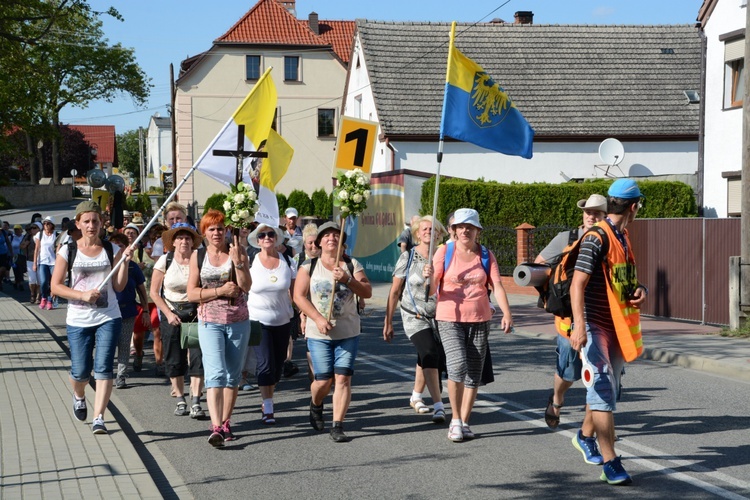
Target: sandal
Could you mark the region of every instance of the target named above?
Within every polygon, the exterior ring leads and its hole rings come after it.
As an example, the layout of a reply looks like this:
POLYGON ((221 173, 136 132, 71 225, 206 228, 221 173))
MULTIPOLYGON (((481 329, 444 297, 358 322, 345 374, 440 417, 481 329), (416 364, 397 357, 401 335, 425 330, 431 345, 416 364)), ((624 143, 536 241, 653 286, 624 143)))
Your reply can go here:
POLYGON ((548 403, 544 415, 545 421, 548 427, 553 429, 557 428, 560 422, 560 416, 556 415, 550 411, 550 407, 551 407, 559 411, 564 405, 553 403, 553 393, 551 393, 548 399, 548 403))
POLYGON ((415 400, 410 400, 410 406, 414 409, 416 413, 421 414, 428 413, 431 409, 426 405, 422 399, 417 399, 415 400))
POLYGON ((276 421, 273 413, 263 413, 262 416, 261 420, 263 424, 270 425, 275 425, 276 421))
POLYGON ((448 436, 448 439, 454 442, 461 442, 464 440, 463 429, 461 423, 459 423, 450 425, 448 436))
POLYGON ((433 414, 432 419, 433 423, 437 424, 441 424, 445 422, 446 420, 446 415, 444 409, 436 409, 433 414))

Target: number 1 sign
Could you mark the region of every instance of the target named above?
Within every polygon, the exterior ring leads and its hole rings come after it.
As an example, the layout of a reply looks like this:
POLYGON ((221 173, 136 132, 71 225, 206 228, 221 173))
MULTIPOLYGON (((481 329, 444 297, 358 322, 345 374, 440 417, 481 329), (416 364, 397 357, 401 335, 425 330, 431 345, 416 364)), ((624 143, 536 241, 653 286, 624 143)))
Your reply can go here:
POLYGON ((352 170, 359 167, 366 174, 370 175, 377 137, 378 123, 346 116, 342 116, 337 142, 334 164, 334 176, 336 170, 352 170))

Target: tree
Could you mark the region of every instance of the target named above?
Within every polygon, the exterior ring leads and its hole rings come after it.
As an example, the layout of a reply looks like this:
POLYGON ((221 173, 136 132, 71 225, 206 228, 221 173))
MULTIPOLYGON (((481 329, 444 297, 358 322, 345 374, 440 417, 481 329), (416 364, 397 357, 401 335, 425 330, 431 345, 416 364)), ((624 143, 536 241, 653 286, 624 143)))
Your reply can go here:
POLYGON ((131 130, 117 135, 117 154, 120 170, 130 173, 136 179, 140 179, 140 153, 139 134, 138 130, 131 130))
POLYGON ((308 195, 303 191, 296 189, 289 194, 287 201, 287 206, 296 208, 300 216, 304 216, 313 215, 314 209, 313 203, 308 195))

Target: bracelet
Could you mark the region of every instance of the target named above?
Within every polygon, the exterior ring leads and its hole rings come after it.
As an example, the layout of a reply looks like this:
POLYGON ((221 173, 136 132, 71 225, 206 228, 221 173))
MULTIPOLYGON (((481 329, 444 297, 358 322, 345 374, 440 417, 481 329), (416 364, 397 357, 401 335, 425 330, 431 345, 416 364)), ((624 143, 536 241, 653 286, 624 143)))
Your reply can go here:
POLYGON ((352 275, 351 277, 350 275, 349 277, 345 284, 348 285, 350 284, 353 279, 352 275))
POLYGON ((199 301, 202 302, 202 292, 203 288, 199 289, 199 301))
POLYGON ((239 270, 243 270, 245 266, 243 265, 245 264, 241 262, 240 264, 234 264, 235 268, 239 270))

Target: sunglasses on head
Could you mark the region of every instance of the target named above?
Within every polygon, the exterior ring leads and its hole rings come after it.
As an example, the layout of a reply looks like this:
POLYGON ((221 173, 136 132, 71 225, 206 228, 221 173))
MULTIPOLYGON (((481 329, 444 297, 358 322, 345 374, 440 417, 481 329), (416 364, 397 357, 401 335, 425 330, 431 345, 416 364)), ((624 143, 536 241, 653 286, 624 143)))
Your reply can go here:
POLYGON ((266 232, 259 232, 257 235, 258 239, 273 238, 275 238, 276 234, 275 231, 270 231, 266 232))

